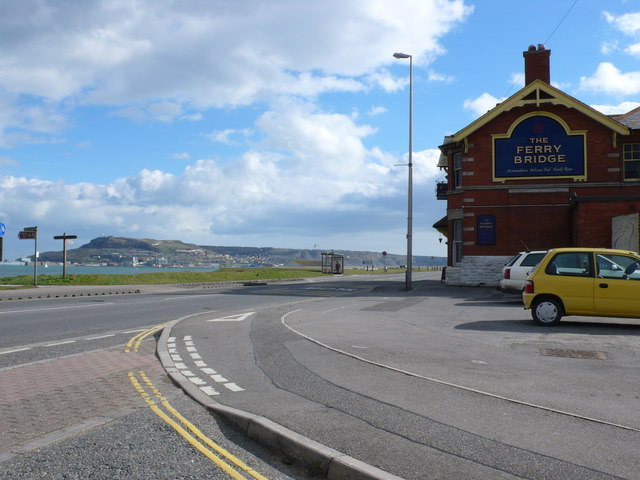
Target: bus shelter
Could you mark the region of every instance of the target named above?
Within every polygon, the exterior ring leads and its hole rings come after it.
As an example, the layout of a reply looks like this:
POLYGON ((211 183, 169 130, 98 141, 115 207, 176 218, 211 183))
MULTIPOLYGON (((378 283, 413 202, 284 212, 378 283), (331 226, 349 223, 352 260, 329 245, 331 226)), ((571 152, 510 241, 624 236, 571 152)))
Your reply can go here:
POLYGON ((332 253, 322 253, 322 272, 329 274, 343 274, 344 270, 344 255, 332 253))

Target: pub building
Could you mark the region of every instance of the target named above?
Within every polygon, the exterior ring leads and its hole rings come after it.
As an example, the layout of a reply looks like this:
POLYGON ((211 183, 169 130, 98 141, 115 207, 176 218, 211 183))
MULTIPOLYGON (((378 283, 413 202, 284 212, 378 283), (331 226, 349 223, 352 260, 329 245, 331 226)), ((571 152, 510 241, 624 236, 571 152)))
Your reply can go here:
POLYGON ((445 280, 449 285, 498 285, 503 265, 518 251, 574 246, 618 248, 639 251, 638 237, 640 202, 640 107, 620 115, 605 115, 558 89, 550 85, 550 51, 543 45, 531 46, 524 53, 525 87, 455 134, 445 137, 438 166, 446 172, 448 181, 437 184, 437 198, 447 201, 446 216, 434 225, 447 239, 448 259, 445 280))

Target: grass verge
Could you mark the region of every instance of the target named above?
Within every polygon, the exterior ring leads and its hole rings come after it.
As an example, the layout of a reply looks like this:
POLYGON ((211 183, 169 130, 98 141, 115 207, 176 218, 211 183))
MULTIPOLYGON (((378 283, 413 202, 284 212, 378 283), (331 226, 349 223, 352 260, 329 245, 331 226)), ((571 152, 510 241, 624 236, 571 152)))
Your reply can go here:
MULTIPOLYGON (((65 279, 60 275, 39 275, 37 283, 41 286, 106 285, 151 285, 226 282, 242 282, 281 279, 292 279, 325 276, 319 268, 265 268, 226 268, 211 272, 186 271, 180 272, 157 272, 128 275, 114 274, 68 274, 65 279)), ((33 276, 29 275, 0 278, 0 283, 5 284, 0 289, 23 288, 33 286, 33 276)), ((344 275, 365 274, 384 274, 384 270, 367 271, 360 269, 346 269, 344 275)), ((388 269, 386 273, 391 274, 405 273, 403 268, 388 269)))

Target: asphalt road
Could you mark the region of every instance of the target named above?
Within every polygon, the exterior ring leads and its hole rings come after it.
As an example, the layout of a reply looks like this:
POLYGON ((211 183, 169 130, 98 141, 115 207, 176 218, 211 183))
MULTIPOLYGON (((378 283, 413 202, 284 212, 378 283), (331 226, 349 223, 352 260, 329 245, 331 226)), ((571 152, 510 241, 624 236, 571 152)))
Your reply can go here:
MULTIPOLYGON (((259 475, 271 479, 290 479, 307 478, 306 469, 295 464, 290 458, 267 450, 248 440, 189 398, 169 380, 155 354, 158 333, 152 327, 188 314, 234 308, 239 304, 258 306, 275 301, 266 297, 225 295, 223 289, 199 288, 146 288, 146 293, 103 295, 96 289, 66 290, 57 298, 58 289, 38 289, 53 298, 36 300, 36 291, 5 292, 0 309, 0 479, 62 479, 167 478, 222 479, 231 477, 215 462, 198 451, 167 421, 150 407, 147 400, 151 399, 170 420, 185 425, 173 412, 185 418, 209 439, 228 451, 259 475), (22 300, 5 301, 9 295, 22 296, 22 300)), ((245 478, 255 478, 235 466, 245 478)))
POLYGON ((637 410, 640 394, 636 375, 640 350, 640 321, 578 318, 551 329, 535 325, 519 299, 487 288, 448 288, 435 279, 416 282, 416 290, 404 293, 396 284, 371 283, 347 278, 340 282, 311 286, 294 285, 253 289, 265 295, 289 295, 313 289, 317 299, 255 311, 245 309, 192 316, 173 326, 168 350, 177 355, 176 368, 192 383, 195 376, 203 394, 220 403, 267 418, 352 457, 406 479, 440 478, 625 479, 640 478, 640 417, 637 410))
POLYGON ((155 414, 131 385, 129 375, 144 371, 166 398, 212 437, 260 468, 267 478, 310 478, 292 459, 263 450, 186 396, 169 382, 153 353, 155 342, 150 335, 136 354, 124 353, 126 342, 142 330, 178 319, 162 349, 176 356, 172 366, 197 392, 198 400, 234 407, 266 418, 361 461, 406 479, 457 478, 640 478, 640 423, 637 369, 640 352, 640 320, 569 318, 555 329, 536 326, 517 298, 486 288, 453 288, 442 286, 436 273, 415 274, 415 291, 403 292, 401 277, 336 277, 325 281, 226 289, 183 288, 144 291, 140 294, 81 297, 0 303, 0 392, 14 391, 14 397, 2 399, 2 439, 15 438, 13 446, 0 443, 0 476, 7 478, 227 478, 155 414), (37 424, 46 425, 29 436, 29 416, 44 411, 37 424), (7 415, 22 418, 5 425, 7 415), (96 369, 82 368, 82 361, 96 369))

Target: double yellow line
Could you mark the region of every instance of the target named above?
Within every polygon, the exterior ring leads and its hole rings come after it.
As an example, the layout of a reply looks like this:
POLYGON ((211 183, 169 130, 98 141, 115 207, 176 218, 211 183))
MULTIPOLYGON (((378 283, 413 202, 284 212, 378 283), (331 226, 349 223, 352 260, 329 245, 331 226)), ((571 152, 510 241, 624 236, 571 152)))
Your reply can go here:
POLYGON ((125 348, 125 353, 137 353, 140 343, 147 337, 166 327, 171 322, 167 322, 162 324, 152 327, 136 335, 130 339, 125 348))
MULTIPOLYGON (((266 480, 268 479, 256 471, 202 433, 199 429, 173 408, 142 370, 138 371, 139 381, 135 373, 129 372, 128 376, 134 387, 153 412, 169 425, 190 444, 214 463, 222 470, 235 480, 247 480, 252 477, 258 480, 266 480), (242 471, 250 477, 243 476, 242 471)), ((139 344, 143 339, 165 327, 169 322, 149 329, 133 337, 126 346, 125 352, 137 352, 139 344)))

